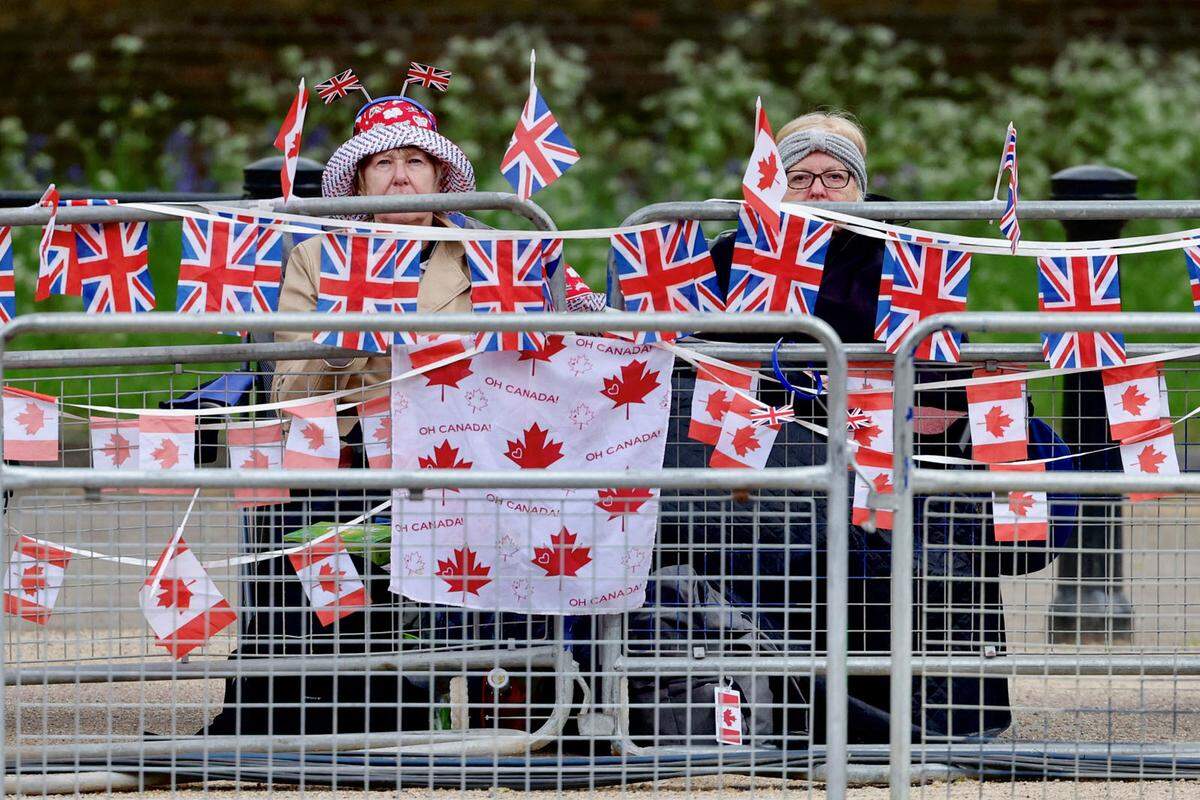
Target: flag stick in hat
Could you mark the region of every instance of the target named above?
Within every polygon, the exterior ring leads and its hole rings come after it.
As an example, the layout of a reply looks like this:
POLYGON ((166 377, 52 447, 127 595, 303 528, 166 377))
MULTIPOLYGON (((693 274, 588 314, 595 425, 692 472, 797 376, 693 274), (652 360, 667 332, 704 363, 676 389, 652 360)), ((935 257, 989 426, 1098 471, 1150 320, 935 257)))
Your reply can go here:
POLYGON ((327 105, 337 99, 347 96, 350 91, 360 91, 369 103, 373 100, 358 77, 351 68, 327 79, 314 87, 319 97, 327 105))
POLYGON ((405 97, 409 85, 414 83, 443 92, 447 91, 452 73, 448 70, 441 69, 435 66, 415 62, 411 62, 402 88, 400 96, 405 97))

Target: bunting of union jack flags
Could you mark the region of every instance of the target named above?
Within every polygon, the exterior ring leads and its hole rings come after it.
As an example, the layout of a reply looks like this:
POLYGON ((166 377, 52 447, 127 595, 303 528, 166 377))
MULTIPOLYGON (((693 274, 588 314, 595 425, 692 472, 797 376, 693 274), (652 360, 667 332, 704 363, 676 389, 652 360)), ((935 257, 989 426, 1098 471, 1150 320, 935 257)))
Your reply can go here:
MULTIPOLYGON (((464 245, 471 276, 471 298, 474 313, 533 313, 544 312, 548 304, 543 281, 543 245, 539 239, 512 239, 489 241, 465 241, 464 245)), ((539 331, 516 331, 512 332, 482 332, 477 336, 476 345, 484 351, 517 350, 535 350, 544 347, 545 335, 539 331)))
MULTIPOLYGON (((420 259, 422 242, 413 240, 398 240, 394 268, 393 294, 395 301, 395 310, 400 313, 416 313, 418 309, 418 300, 421 271, 421 263, 420 259)), ((394 338, 397 343, 412 345, 418 342, 415 334, 404 332, 397 332, 394 338)))
POLYGON ((148 228, 145 221, 76 225, 76 261, 85 311, 91 313, 128 313, 152 311, 155 307, 154 291, 148 262, 148 228))
POLYGON ((11 228, 3 226, 0 230, 0 323, 5 323, 15 318, 15 274, 12 244, 11 228))
MULTIPOLYGON (((965 310, 971 262, 971 254, 915 241, 895 239, 886 241, 885 270, 892 275, 890 311, 885 350, 893 353, 898 351, 901 343, 917 322, 934 314, 965 310)), ((937 331, 919 344, 915 358, 954 363, 958 361, 961 343, 961 333, 954 331, 937 331)))
MULTIPOLYGON (((321 239, 320 274, 316 311, 328 313, 362 313, 369 314, 392 313, 395 308, 394 273, 398 241, 390 238, 348 233, 328 233, 321 239)), ((314 340, 321 343, 379 354, 387 353, 392 335, 378 330, 314 332, 314 340)))
POLYGON ((252 297, 254 288, 258 230, 256 225, 235 221, 219 221, 188 217, 182 221, 182 249, 175 311, 182 313, 246 313, 254 311, 252 297))
MULTIPOLYGON (((1121 312, 1121 304, 1117 255, 1102 256, 1039 257, 1039 310, 1051 312, 1121 312)), ((1052 368, 1092 368, 1122 365, 1126 360, 1123 334, 1104 331, 1087 332, 1072 331, 1059 333, 1042 333, 1044 357, 1052 368)))
POLYGON ((781 214, 780 234, 776 239, 766 236, 743 203, 731 266, 728 297, 728 310, 739 312, 779 312, 814 315, 829 243, 834 227, 832 223, 785 213, 781 214))

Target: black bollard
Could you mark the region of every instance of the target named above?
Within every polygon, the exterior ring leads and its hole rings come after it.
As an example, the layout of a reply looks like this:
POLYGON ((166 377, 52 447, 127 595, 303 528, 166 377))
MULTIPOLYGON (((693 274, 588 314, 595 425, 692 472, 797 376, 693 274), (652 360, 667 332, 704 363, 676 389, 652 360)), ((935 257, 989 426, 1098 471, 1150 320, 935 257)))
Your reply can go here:
MULTIPOLYGON (((280 173, 283 162, 283 156, 269 156, 253 162, 245 166, 243 171, 244 179, 243 191, 245 199, 271 199, 281 197, 282 193, 280 173)), ((321 163, 311 159, 300 157, 297 162, 293 184, 294 194, 300 197, 321 197, 321 177, 324 167, 321 163)))
MULTIPOLYGON (((1123 586, 1123 528, 1120 496, 1088 496, 1081 498, 1079 527, 1069 550, 1059 556, 1056 588, 1050 610, 1049 629, 1050 641, 1080 644, 1108 644, 1131 641, 1133 609, 1123 586)), ((1076 453, 1081 471, 1122 471, 1121 461, 1117 451, 1096 452, 1112 445, 1100 373, 1096 371, 1064 376, 1062 434, 1076 453)), ((1123 170, 1101 165, 1087 165, 1064 169, 1051 177, 1053 200, 1136 200, 1137 177, 1123 170)), ((1062 222, 1069 241, 1099 240, 1119 237, 1126 220, 1080 220, 1062 222)))

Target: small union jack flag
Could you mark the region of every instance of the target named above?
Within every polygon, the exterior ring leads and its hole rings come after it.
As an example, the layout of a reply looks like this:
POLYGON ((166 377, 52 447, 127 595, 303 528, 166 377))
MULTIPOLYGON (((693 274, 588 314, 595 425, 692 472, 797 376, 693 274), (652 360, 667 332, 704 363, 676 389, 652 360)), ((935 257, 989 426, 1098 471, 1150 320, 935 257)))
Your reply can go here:
POLYGON ((1010 240, 1012 253, 1016 254, 1020 239, 1020 229, 1017 214, 1018 191, 1017 134, 1014 125, 1010 122, 1007 130, 998 177, 1002 176, 1005 170, 1009 170, 1009 177, 1005 210, 1000 220, 999 225, 1001 232, 1010 240))
MULTIPOLYGON (((639 312, 691 312, 703 310, 721 310, 713 305, 719 301, 714 269, 700 226, 693 221, 682 221, 640 232, 611 236, 614 263, 627 310, 639 312), (704 289, 699 288, 702 282, 707 284, 704 289)), ((643 331, 633 334, 639 343, 673 340, 678 334, 664 331, 643 331)))
POLYGON ((182 225, 182 250, 177 291, 176 311, 182 313, 245 313, 253 310, 252 294, 254 289, 256 247, 258 235, 257 225, 236 221, 216 221, 189 217, 184 219, 182 225))
MULTIPOLYGON (((965 310, 971 262, 971 254, 911 241, 891 240, 886 242, 885 262, 890 260, 891 264, 883 268, 892 274, 890 318, 886 342, 886 352, 896 352, 904 338, 918 321, 938 313, 965 310)), ((953 331, 938 331, 919 344, 915 358, 954 363, 958 361, 962 333, 953 331)))
MULTIPOLYGON (((472 281, 471 294, 474 313, 542 313, 547 305, 543 280, 543 249, 541 241, 536 239, 517 239, 490 241, 464 241, 472 281)), ((483 332, 477 337, 476 346, 485 351, 500 350, 534 350, 544 347, 545 335, 536 331, 515 332, 483 332)))
MULTIPOLYGON (((53 294, 69 296, 80 296, 81 290, 76 254, 76 232, 74 224, 56 224, 57 211, 55 207, 55 213, 42 240, 44 251, 40 251, 39 274, 35 292, 35 300, 40 301, 53 294)), ((58 207, 105 206, 117 204, 115 199, 83 199, 61 200, 55 190, 51 198, 49 189, 42 201, 43 206, 52 202, 58 207)))
POLYGON ((1200 246, 1183 248, 1186 259, 1194 311, 1200 312, 1200 246))
MULTIPOLYGON (((395 310, 400 313, 416 313, 418 309, 418 300, 421 271, 421 241, 397 240, 397 251, 394 268, 394 284, 393 291, 395 302, 395 310)), ((417 335, 409 332, 397 332, 394 338, 397 343, 413 345, 417 342, 417 335)))
POLYGON ((502 158, 500 169, 503 175, 522 199, 526 199, 556 180, 579 159, 579 155, 559 125, 535 85, 531 85, 531 91, 515 129, 508 148, 502 158))
POLYGON ((257 227, 258 232, 255 250, 255 265, 253 291, 251 297, 252 310, 261 313, 277 312, 282 273, 283 249, 283 231, 268 225, 261 225, 257 227))
POLYGON ((447 90, 452 75, 450 71, 416 62, 411 62, 407 74, 406 83, 417 83, 426 88, 432 88, 443 92, 447 90))
MULTIPOLYGON (((1057 312, 1121 312, 1118 263, 1116 255, 1103 256, 1043 257, 1038 258, 1039 276, 1039 310, 1057 312)), ((1124 339, 1121 333, 1072 331, 1060 333, 1042 333, 1044 357, 1052 368, 1092 368, 1122 365, 1125 361, 1124 339)))
POLYGON ((882 263, 880 285, 876 313, 876 320, 873 339, 880 342, 886 342, 891 325, 891 307, 893 276, 892 271, 893 260, 885 258, 882 263))
POLYGON ((739 240, 746 238, 754 242, 754 247, 735 247, 731 266, 728 299, 729 310, 739 312, 781 312, 813 315, 821 282, 824 262, 834 227, 831 223, 790 214, 782 214, 780 234, 776 239, 762 235, 761 226, 755 225, 742 233, 742 228, 753 221, 753 217, 744 211, 739 216, 739 240))
POLYGON ((769 425, 778 425, 786 421, 794 421, 796 417, 793 406, 789 404, 778 408, 767 406, 751 408, 749 412, 749 418, 754 426, 759 427, 769 425))
MULTIPOLYGON (((331 313, 392 313, 395 307, 394 273, 398 243, 395 239, 347 233, 330 233, 322 237, 319 286, 316 311, 331 313)), ((314 340, 325 344, 381 354, 387 352, 391 336, 377 330, 364 331, 335 331, 314 333, 314 340)))
POLYGON ((148 264, 148 229, 145 222, 76 225, 77 264, 79 271, 84 310, 90 313, 127 313, 151 311, 155 306, 154 290, 148 264))
POLYGON ((15 276, 12 246, 11 228, 3 226, 0 230, 0 323, 6 323, 15 317, 15 276))
POLYGON ((327 105, 339 98, 344 97, 351 91, 364 91, 364 88, 352 69, 348 69, 343 72, 328 79, 314 86, 319 97, 327 105))

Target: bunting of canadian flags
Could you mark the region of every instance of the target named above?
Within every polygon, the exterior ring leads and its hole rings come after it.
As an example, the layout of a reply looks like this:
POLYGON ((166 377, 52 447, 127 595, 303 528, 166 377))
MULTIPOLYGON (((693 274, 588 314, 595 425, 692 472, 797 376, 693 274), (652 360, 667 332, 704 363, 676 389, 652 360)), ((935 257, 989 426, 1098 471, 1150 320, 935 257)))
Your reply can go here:
POLYGON ((188 547, 178 531, 164 550, 145 581, 139 597, 143 614, 157 638, 156 642, 178 660, 237 620, 236 615, 193 552, 188 547))

